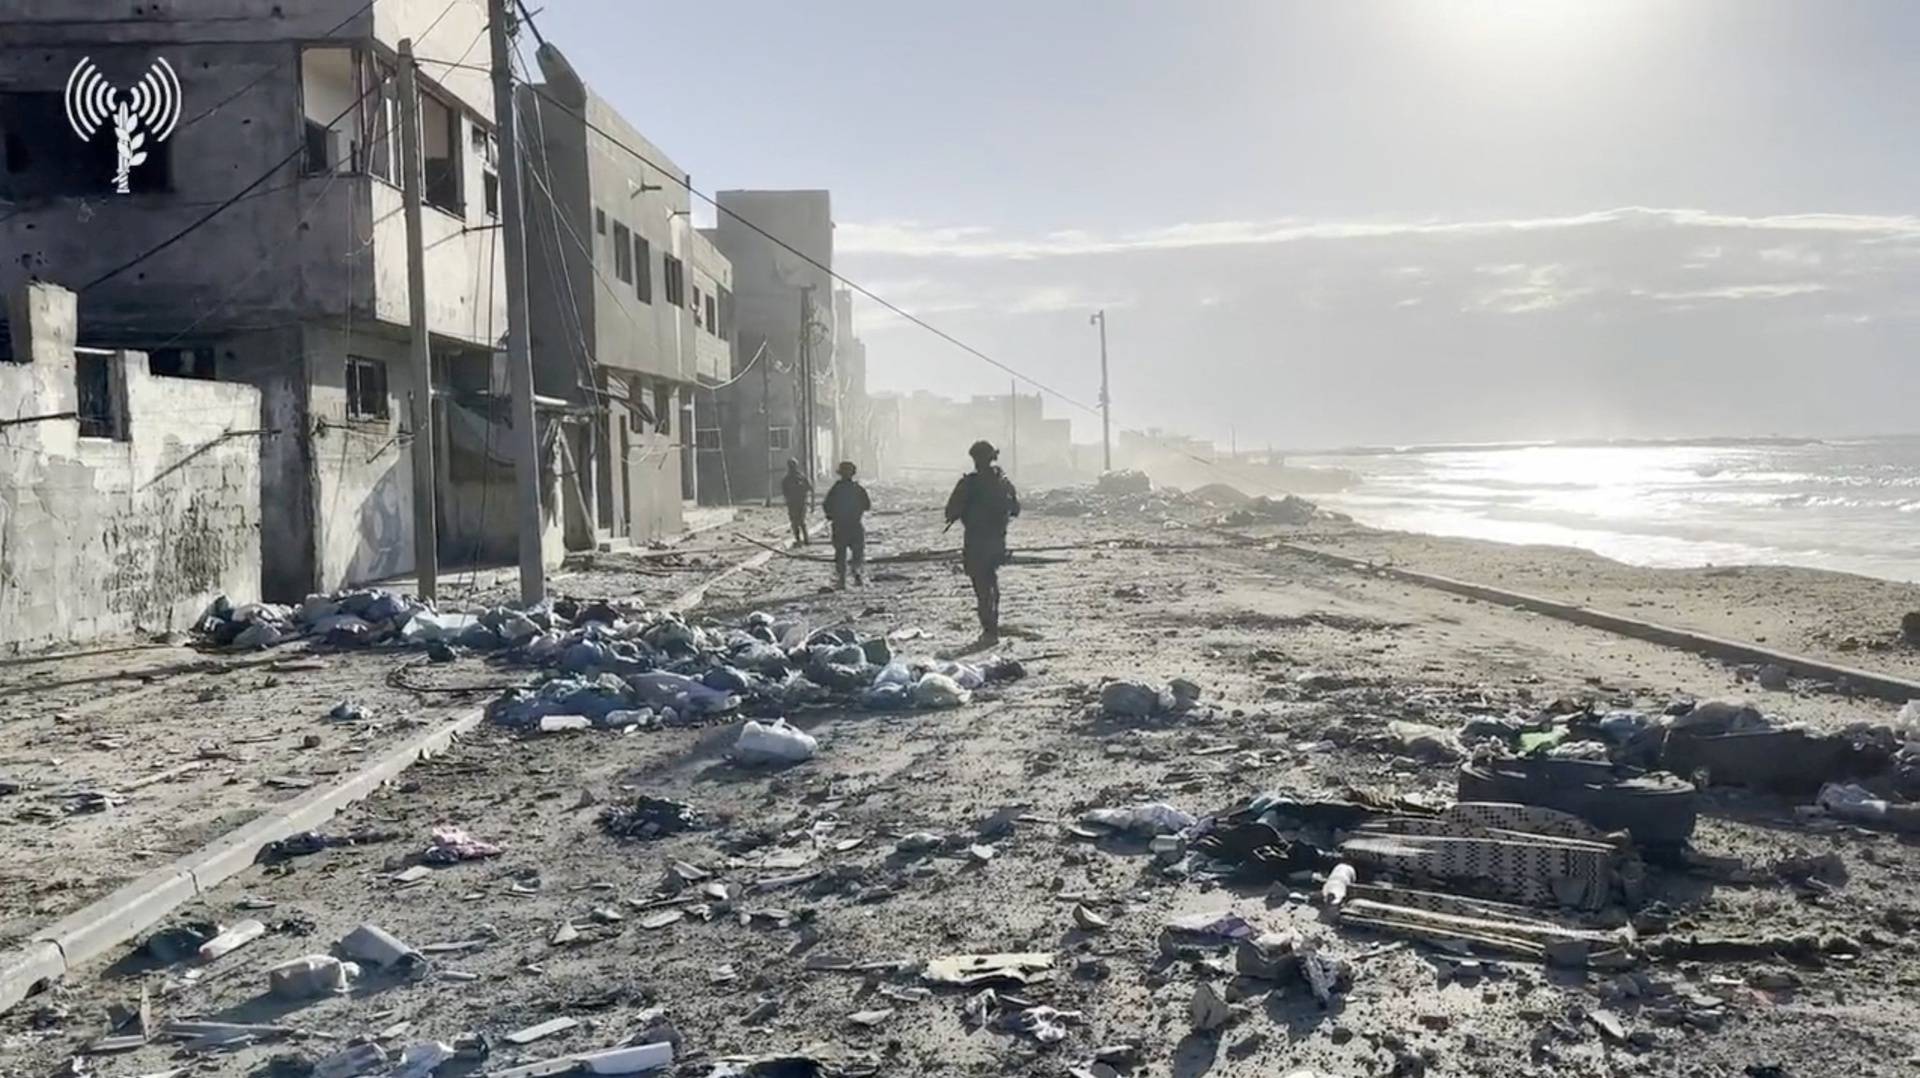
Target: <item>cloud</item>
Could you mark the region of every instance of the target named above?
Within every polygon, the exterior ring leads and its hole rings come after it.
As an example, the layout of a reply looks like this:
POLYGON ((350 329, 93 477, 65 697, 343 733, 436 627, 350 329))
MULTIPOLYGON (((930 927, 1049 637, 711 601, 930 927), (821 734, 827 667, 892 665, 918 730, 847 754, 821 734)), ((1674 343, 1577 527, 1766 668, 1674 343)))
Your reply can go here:
MULTIPOLYGON (((1190 222, 1119 233, 1038 229, 1022 237, 978 226, 840 226, 836 265, 963 342, 1083 400, 1097 396, 1097 341, 1082 312, 1108 307, 1117 420, 1200 433, 1270 431, 1276 444, 1722 433, 1858 433, 1910 429, 1920 370, 1908 357, 1906 328, 1920 324, 1920 217, 1810 213, 1757 215, 1629 207, 1548 217, 1396 222, 1269 220, 1190 222)), ((1006 373, 866 304, 860 331, 883 332, 870 357, 875 386, 966 393, 999 391, 1006 373)))
MULTIPOLYGON (((1578 231, 1622 225, 1645 229, 1708 230, 1772 234, 1828 233, 1886 242, 1920 242, 1920 217, 1905 215, 1840 214, 1824 213, 1748 216, 1688 209, 1624 207, 1562 216, 1454 221, 1312 221, 1290 218, 1179 223, 1159 228, 1104 236, 1083 230, 1055 231, 1032 237, 1003 236, 986 226, 928 226, 918 222, 842 223, 836 227, 835 243, 837 254, 932 258, 991 258, 1020 260, 1166 250, 1350 240, 1388 240, 1397 238, 1494 236, 1517 233, 1578 231)), ((1709 259, 1721 252, 1710 245, 1696 250, 1709 259)))

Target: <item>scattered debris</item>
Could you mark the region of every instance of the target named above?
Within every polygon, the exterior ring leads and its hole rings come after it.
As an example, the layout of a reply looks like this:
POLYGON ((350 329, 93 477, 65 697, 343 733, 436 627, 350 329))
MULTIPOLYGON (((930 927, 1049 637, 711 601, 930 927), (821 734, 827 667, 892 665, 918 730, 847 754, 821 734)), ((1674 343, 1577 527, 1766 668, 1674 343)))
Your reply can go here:
POLYGON ((288 1000, 301 1000, 346 993, 360 973, 360 966, 326 955, 308 955, 278 964, 267 971, 269 992, 276 997, 288 1000))
POLYGON ((198 958, 203 962, 212 962, 250 943, 264 935, 268 928, 259 920, 247 919, 227 928, 200 946, 197 951, 198 958))
POLYGON ((1001 982, 1021 984, 1051 972, 1054 966, 1054 955, 1049 952, 1024 952, 1018 953, 956 955, 931 959, 925 965, 921 975, 929 982, 962 987, 977 987, 1001 982))
POLYGON ((427 863, 444 865, 499 856, 504 851, 498 846, 475 838, 460 828, 447 826, 434 828, 431 833, 429 846, 422 856, 427 863))
POLYGON ((646 840, 704 828, 707 821, 701 812, 688 803, 644 795, 639 795, 631 803, 606 807, 599 816, 600 828, 613 837, 634 840, 646 840))

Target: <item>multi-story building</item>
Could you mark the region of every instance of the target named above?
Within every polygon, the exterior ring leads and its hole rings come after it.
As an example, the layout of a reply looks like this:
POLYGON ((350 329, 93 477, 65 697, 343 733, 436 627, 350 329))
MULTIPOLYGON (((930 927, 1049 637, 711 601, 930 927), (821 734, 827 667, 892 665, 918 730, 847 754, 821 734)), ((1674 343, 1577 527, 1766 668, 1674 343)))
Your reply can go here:
POLYGON ((720 382, 731 371, 729 265, 691 223, 687 174, 578 77, 557 50, 543 44, 536 55, 545 81, 520 88, 518 99, 528 144, 528 282, 537 389, 571 404, 582 418, 566 428, 563 494, 570 548, 652 539, 681 529, 684 502, 695 499, 699 482, 694 451, 700 381, 720 382))
POLYGON ((834 427, 834 319, 832 297, 833 226, 829 193, 823 190, 720 191, 715 243, 733 269, 734 348, 740 369, 732 384, 716 393, 719 449, 736 500, 775 498, 787 459, 799 460, 816 477, 830 469, 834 427), (802 380, 811 373, 811 393, 802 380))
MULTIPOLYGON (((81 340, 146 352, 153 375, 247 382, 260 389, 262 590, 277 599, 414 569, 409 290, 398 147, 397 43, 412 38, 420 73, 428 330, 433 354, 441 555, 451 561, 514 555, 512 472, 494 407, 504 385, 497 344, 504 330, 492 98, 486 75, 470 62, 486 55, 482 0, 312 0, 133 5, 73 0, 11 4, 0 31, 0 290, 39 277, 77 291, 81 340), (65 113, 63 92, 92 69, 109 88, 174 77, 180 90, 177 122, 142 114, 138 155, 120 149, 111 120, 82 138, 65 113), (127 192, 116 189, 123 159, 127 192)), ((79 399, 110 410, 109 387, 81 385, 79 399)))

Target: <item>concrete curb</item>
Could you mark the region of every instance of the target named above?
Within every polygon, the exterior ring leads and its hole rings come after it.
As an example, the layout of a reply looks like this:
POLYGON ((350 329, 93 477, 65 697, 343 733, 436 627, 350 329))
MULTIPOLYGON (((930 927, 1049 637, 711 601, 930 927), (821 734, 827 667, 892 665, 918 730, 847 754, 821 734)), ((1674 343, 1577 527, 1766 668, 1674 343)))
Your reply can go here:
MULTIPOLYGON (((365 797, 418 761, 444 751, 460 736, 474 729, 484 718, 484 708, 474 708, 389 750, 342 781, 271 808, 255 819, 32 934, 26 943, 0 951, 0 1013, 85 963, 153 926, 182 904, 211 889, 253 863, 264 845, 324 824, 349 803, 365 797)), ((680 612, 700 604, 708 588, 737 574, 766 564, 775 555, 761 552, 725 570, 670 601, 667 608, 680 612)))
POLYGON ((418 760, 442 752, 462 734, 472 730, 483 719, 484 709, 474 708, 387 751, 342 783, 313 791, 280 806, 163 867, 129 882, 105 897, 37 931, 26 945, 0 955, 0 1013, 49 982, 151 927, 177 908, 254 863, 263 845, 323 824, 349 802, 365 797, 418 760))
POLYGON ((1428 573, 1379 565, 1315 548, 1278 541, 1274 548, 1345 568, 1377 573, 1389 578, 1545 615, 1569 622, 1708 656, 1723 661, 1780 665, 1795 675, 1825 679, 1850 686, 1855 691, 1900 703, 1920 699, 1920 682, 1832 663, 1799 654, 1775 650, 1750 643, 1667 626, 1596 609, 1428 573))

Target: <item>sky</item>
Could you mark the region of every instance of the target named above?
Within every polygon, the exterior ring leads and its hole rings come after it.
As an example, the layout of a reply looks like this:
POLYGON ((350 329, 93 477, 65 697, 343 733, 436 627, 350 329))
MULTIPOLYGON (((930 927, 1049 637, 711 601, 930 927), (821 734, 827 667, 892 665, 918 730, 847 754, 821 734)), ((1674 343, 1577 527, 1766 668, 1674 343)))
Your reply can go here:
MULTIPOLYGON (((588 81, 706 189, 827 187, 833 193, 836 271, 1057 392, 1048 413, 1074 417, 1078 438, 1097 438, 1098 340, 1088 313, 1107 310, 1115 424, 1285 447, 1560 438, 1794 434, 1836 436, 1920 431, 1920 136, 1920 5, 1884 0, 1475 0, 1313 3, 1284 0, 979 0, 966 4, 717 0, 687 8, 612 0, 552 0, 536 21, 588 81)), ((1005 393, 1008 375, 869 302, 855 308, 875 389, 1005 393)))

